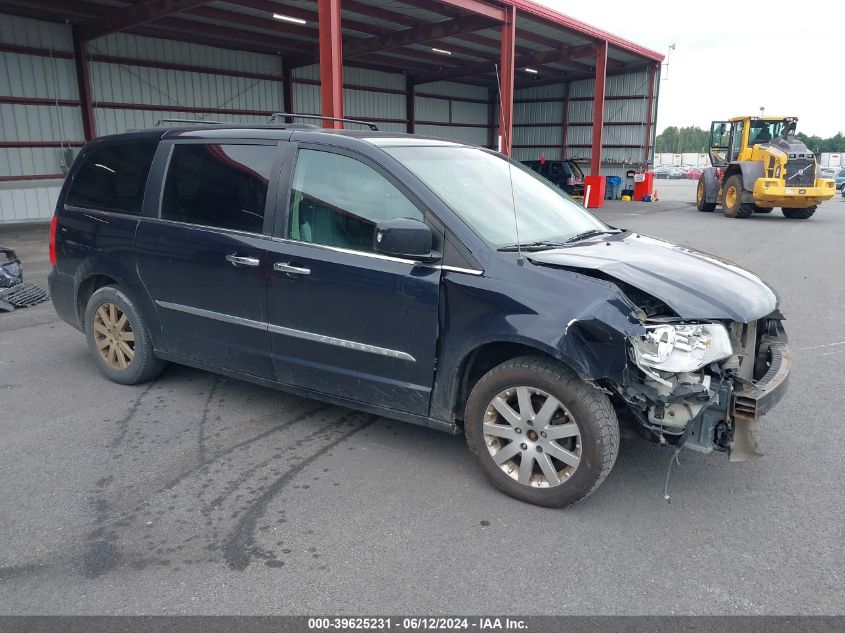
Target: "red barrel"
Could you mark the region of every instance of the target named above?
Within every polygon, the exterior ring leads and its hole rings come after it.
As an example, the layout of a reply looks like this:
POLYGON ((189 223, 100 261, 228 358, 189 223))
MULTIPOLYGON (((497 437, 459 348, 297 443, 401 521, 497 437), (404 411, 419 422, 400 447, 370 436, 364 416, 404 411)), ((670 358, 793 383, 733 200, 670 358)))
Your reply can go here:
POLYGON ((585 204, 586 208, 594 208, 603 207, 606 188, 606 178, 600 175, 594 176, 586 176, 584 180, 585 204))
POLYGON ((635 175, 634 192, 633 201, 642 201, 644 195, 653 195, 653 182, 654 176, 653 172, 648 172, 635 175))

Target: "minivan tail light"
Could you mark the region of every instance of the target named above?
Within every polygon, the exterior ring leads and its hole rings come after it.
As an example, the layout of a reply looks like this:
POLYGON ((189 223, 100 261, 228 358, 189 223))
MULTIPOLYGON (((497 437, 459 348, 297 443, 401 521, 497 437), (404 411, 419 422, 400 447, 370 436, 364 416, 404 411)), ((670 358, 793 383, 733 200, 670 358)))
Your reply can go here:
POLYGON ((49 259, 50 265, 54 267, 57 265, 56 248, 57 215, 54 215, 51 221, 49 237, 49 259))

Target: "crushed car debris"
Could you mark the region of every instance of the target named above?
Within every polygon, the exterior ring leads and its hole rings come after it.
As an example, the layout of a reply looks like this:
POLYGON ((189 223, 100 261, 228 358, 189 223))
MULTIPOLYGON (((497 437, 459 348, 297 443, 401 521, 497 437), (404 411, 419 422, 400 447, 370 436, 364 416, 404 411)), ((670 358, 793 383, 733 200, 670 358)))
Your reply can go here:
POLYGON ((24 282, 22 265, 14 250, 8 247, 0 245, 0 312, 12 312, 15 308, 30 307, 45 302, 49 297, 45 290, 32 282, 24 282))

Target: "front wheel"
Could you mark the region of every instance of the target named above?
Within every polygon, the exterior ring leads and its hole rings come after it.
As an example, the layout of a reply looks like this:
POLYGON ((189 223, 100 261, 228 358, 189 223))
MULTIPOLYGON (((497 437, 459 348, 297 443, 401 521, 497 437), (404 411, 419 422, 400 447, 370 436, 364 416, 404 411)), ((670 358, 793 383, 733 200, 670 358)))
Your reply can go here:
POLYGON ((566 367, 552 360, 538 357, 520 357, 501 364, 484 375, 474 387, 467 402, 464 421, 468 447, 477 458, 481 469, 496 487, 510 496, 533 504, 550 507, 564 507, 587 497, 605 479, 615 462, 619 447, 619 426, 613 407, 605 394, 582 381, 566 367))
POLYGON ((754 211, 754 204, 742 203, 742 197, 743 189, 741 176, 737 174, 729 177, 724 185, 722 205, 724 215, 733 218, 748 218, 754 211))
POLYGON ((782 212, 785 217, 789 219, 809 219, 813 215, 816 210, 817 206, 812 206, 807 208, 782 208, 782 212))
POLYGON ((128 385, 141 383, 158 376, 166 364, 155 356, 148 329, 139 311, 130 298, 117 286, 106 286, 94 292, 88 301, 85 314, 85 331, 89 349, 97 366, 106 377, 115 382, 128 385))

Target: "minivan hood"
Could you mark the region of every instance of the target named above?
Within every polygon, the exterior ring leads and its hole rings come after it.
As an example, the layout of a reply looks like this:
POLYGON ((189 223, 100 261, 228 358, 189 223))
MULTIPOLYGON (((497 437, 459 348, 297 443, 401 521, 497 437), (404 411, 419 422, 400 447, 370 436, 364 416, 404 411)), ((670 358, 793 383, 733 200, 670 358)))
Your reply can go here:
POLYGON ((599 271, 605 275, 626 283, 662 301, 683 319, 714 319, 749 322, 767 315, 776 309, 778 302, 777 294, 756 275, 731 262, 692 249, 638 234, 626 233, 609 238, 587 241, 562 248, 531 253, 527 258, 535 264, 564 267, 568 269, 599 271))

